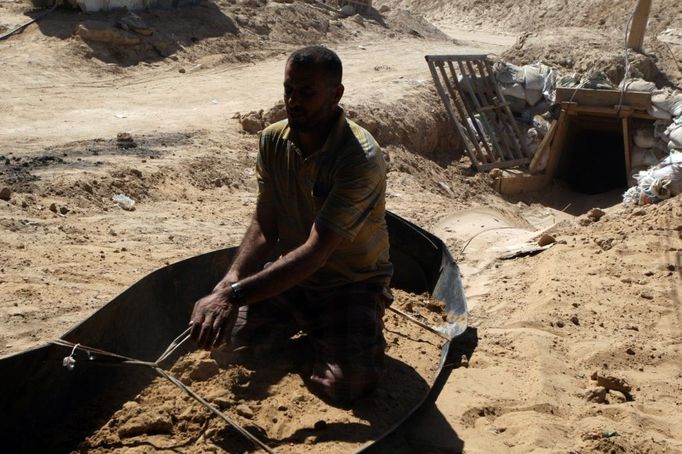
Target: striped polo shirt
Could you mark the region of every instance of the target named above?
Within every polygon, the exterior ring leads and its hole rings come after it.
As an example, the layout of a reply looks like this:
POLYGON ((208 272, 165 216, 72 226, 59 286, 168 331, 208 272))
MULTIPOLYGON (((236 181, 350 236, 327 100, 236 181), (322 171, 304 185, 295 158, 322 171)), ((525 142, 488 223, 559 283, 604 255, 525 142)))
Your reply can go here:
POLYGON ((389 259, 389 242, 385 216, 386 165, 379 147, 369 132, 346 118, 342 110, 322 148, 306 157, 295 142, 286 119, 268 127, 261 134, 257 161, 258 203, 274 211, 280 245, 284 253, 294 250, 307 240, 314 222, 332 230, 342 236, 342 242, 329 258, 325 265, 300 284, 305 288, 322 289, 350 283, 366 283, 388 286, 393 269, 389 259))

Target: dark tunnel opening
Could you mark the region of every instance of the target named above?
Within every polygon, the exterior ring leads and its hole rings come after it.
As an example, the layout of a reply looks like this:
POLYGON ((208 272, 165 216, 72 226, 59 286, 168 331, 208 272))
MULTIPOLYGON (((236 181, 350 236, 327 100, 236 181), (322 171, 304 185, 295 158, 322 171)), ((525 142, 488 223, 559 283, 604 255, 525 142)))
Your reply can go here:
POLYGON ((625 190, 627 186, 624 141, 621 119, 617 118, 591 117, 582 116, 573 118, 568 122, 568 131, 566 145, 563 151, 558 170, 557 177, 566 182, 574 191, 585 194, 597 194, 619 189, 625 190))

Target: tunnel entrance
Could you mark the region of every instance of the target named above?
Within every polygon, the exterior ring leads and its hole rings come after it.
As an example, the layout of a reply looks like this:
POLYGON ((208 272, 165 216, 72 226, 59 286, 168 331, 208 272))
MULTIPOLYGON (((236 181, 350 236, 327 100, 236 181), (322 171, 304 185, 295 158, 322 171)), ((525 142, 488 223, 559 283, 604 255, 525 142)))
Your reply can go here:
POLYGON ((556 177, 564 181, 576 192, 586 194, 598 194, 616 190, 626 190, 627 186, 624 137, 621 119, 596 116, 590 116, 581 115, 567 118, 567 132, 565 145, 557 169, 556 177))

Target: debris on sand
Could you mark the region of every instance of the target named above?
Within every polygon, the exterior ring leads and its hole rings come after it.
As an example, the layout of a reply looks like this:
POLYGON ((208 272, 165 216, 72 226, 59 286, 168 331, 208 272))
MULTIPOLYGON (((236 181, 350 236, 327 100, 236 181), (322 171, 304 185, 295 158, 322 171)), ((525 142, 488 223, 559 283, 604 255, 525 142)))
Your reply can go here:
POLYGON ((137 143, 134 140, 131 134, 127 132, 118 132, 116 141, 118 147, 124 149, 128 149, 137 147, 137 143))

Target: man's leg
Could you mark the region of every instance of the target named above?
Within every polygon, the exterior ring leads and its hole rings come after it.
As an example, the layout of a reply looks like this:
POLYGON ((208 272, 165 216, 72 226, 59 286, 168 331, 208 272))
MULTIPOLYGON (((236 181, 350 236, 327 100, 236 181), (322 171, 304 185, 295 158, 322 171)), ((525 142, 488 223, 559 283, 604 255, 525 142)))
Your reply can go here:
POLYGON ((271 352, 284 345, 286 340, 296 333, 299 329, 293 316, 293 304, 302 297, 300 289, 294 288, 278 296, 266 301, 239 308, 237 319, 231 333, 231 345, 234 350, 242 348, 248 349, 252 354, 258 356, 271 352))
POLYGON ((306 291, 305 306, 303 311, 297 311, 296 316, 304 331, 309 334, 315 348, 315 357, 311 380, 318 385, 323 393, 333 400, 341 402, 349 402, 368 394, 375 389, 383 372, 385 343, 383 332, 383 320, 384 308, 390 301, 383 289, 363 284, 357 284, 321 291, 306 291))

